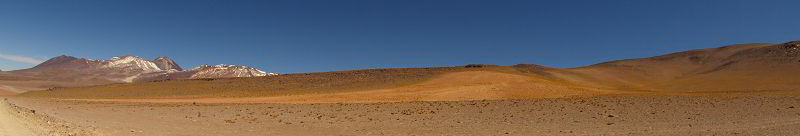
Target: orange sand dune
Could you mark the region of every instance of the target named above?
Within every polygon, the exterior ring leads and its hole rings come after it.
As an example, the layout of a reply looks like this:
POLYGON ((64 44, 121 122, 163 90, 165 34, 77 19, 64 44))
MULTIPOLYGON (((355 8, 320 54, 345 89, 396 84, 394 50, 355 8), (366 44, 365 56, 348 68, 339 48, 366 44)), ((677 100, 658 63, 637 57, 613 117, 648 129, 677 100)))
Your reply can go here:
POLYGON ((91 99, 97 101, 117 101, 140 102, 188 102, 211 103, 337 103, 341 102, 346 103, 396 102, 407 101, 449 101, 472 100, 489 100, 510 99, 533 98, 552 98, 572 96, 589 96, 616 93, 620 93, 619 91, 573 86, 546 80, 537 77, 491 71, 470 71, 466 72, 457 72, 445 74, 424 82, 417 84, 394 88, 370 90, 353 92, 309 94, 267 97, 214 98, 176 99, 91 99))

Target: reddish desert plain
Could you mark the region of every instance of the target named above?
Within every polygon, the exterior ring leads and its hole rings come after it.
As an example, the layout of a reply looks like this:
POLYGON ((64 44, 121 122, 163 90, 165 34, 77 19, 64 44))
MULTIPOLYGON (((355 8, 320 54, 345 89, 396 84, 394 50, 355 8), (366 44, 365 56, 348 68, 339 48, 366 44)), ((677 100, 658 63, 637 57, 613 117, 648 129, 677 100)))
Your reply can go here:
POLYGON ((800 41, 776 44, 744 44, 688 51, 647 58, 621 60, 574 68, 552 68, 531 64, 504 66, 477 64, 463 66, 428 68, 397 68, 290 74, 256 77, 234 78, 165 79, 120 83, 103 83, 91 81, 65 81, 27 74, 42 71, 1 72, 0 90, 5 95, 0 102, 0 134, 19 135, 175 136, 264 135, 749 135, 797 135, 800 131, 800 72, 800 41))

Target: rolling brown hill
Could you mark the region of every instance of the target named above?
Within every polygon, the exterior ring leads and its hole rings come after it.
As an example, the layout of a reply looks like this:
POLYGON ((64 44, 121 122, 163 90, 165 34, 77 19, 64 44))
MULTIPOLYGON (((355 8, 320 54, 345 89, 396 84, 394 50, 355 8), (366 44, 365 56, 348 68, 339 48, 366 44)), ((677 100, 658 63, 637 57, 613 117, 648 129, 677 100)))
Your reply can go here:
POLYGON ((378 69, 279 75, 264 77, 181 80, 165 80, 152 82, 125 84, 116 84, 74 88, 61 88, 52 90, 26 93, 22 96, 41 96, 74 99, 85 99, 121 101, 180 102, 210 102, 257 103, 262 102, 285 103, 326 102, 385 102, 408 101, 434 101, 543 98, 630 94, 645 95, 658 95, 663 94, 676 95, 722 93, 788 93, 795 94, 800 88, 800 79, 796 79, 800 64, 800 42, 789 42, 780 44, 743 44, 682 52, 653 57, 606 62, 584 67, 562 69, 544 67, 536 65, 495 66, 487 65, 470 65, 463 67, 378 69))
POLYGON ((96 60, 62 55, 50 59, 32 68, 10 71, 0 72, 0 95, 21 93, 29 91, 44 90, 53 88, 72 87, 81 87, 117 83, 142 82, 162 80, 213 78, 240 77, 266 76, 277 75, 277 73, 265 72, 255 68, 245 66, 225 65, 220 65, 212 66, 204 65, 188 70, 184 70, 174 61, 168 57, 162 56, 153 60, 149 60, 136 56, 123 56, 113 57, 107 60, 96 60))
POLYGON ((602 63, 590 66, 563 70, 555 73, 561 73, 559 78, 570 79, 574 82, 578 82, 598 86, 622 89, 657 91, 707 92, 730 91, 789 91, 800 90, 800 80, 793 78, 798 76, 800 65, 800 42, 791 42, 780 44, 743 44, 707 49, 695 50, 670 54, 648 58, 624 60, 602 63))

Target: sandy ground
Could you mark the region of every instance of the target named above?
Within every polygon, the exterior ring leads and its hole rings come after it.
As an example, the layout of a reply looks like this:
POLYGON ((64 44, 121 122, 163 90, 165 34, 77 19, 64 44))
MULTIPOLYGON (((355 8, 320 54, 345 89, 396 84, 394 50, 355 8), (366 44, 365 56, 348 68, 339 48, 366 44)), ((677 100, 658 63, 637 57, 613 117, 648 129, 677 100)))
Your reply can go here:
POLYGON ((558 75, 536 74, 509 67, 497 67, 497 69, 464 69, 457 71, 432 71, 428 69, 375 70, 291 75, 259 78, 188 80, 153 82, 134 84, 116 84, 83 88, 70 88, 28 93, 11 98, 9 105, 28 116, 25 123, 38 125, 57 134, 101 135, 106 136, 173 136, 177 135, 206 136, 229 135, 416 135, 794 135, 800 132, 800 95, 791 90, 756 90, 716 92, 706 91, 697 92, 683 91, 658 92, 635 90, 614 90, 600 86, 582 85, 551 78, 558 75), (403 78, 394 78, 398 73, 405 73, 403 78))
POLYGON ((16 95, 17 93, 7 91, 1 90, 0 91, 0 96, 7 96, 16 95))
POLYGON ((36 111, 28 108, 17 105, 5 98, 0 97, 0 136, 86 136, 97 135, 92 127, 78 127, 79 125, 68 122, 36 111))
POLYGON ((358 91, 354 92, 323 93, 314 93, 294 95, 259 97, 222 97, 200 98, 160 98, 138 99, 69 99, 73 100, 104 101, 129 102, 184 102, 207 103, 286 103, 290 104, 307 103, 365 103, 388 102, 421 101, 452 101, 475 100, 494 100, 528 98, 556 98, 574 96, 591 96, 615 93, 619 94, 627 92, 615 90, 608 90, 593 88, 566 85, 529 76, 491 71, 470 71, 466 72, 455 72, 441 75, 426 81, 420 83, 398 87, 358 91))
POLYGON ((26 121, 24 121, 17 117, 12 115, 12 112, 16 112, 11 109, 5 101, 0 101, 0 136, 31 136, 36 134, 31 130, 32 129, 27 128, 25 123, 22 123, 26 121))
POLYGON ((143 135, 151 136, 170 135, 214 136, 219 135, 436 135, 793 135, 800 132, 800 97, 771 96, 602 96, 590 98, 569 98, 513 100, 440 102, 414 102, 359 104, 203 104, 181 103, 164 104, 146 103, 70 101, 49 99, 15 98, 9 100, 14 104, 34 110, 41 114, 60 119, 74 124, 73 128, 91 128, 98 135, 124 136, 143 135))

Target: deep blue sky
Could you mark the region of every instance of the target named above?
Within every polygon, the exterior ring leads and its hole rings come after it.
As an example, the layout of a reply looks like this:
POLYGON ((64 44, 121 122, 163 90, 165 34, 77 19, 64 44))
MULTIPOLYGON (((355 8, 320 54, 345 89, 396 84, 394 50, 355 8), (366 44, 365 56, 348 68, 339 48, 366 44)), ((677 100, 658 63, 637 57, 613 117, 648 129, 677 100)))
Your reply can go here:
POLYGON ((6 1, 0 0, 0 59, 0 69, 6 70, 32 67, 34 65, 7 60, 9 56, 30 57, 41 60, 60 55, 100 59, 124 55, 134 55, 150 58, 158 56, 170 56, 187 69, 202 64, 216 64, 220 63, 250 65, 264 70, 285 73, 308 72, 389 67, 419 67, 461 65, 469 63, 487 63, 505 65, 520 63, 533 63, 556 67, 576 67, 610 60, 645 57, 684 50, 722 46, 727 44, 766 42, 775 43, 800 39, 800 13, 797 9, 798 1, 738 0, 537 0, 342 0, 288 0, 274 1, 262 0, 250 1, 222 0, 68 0, 32 0, 6 1))

